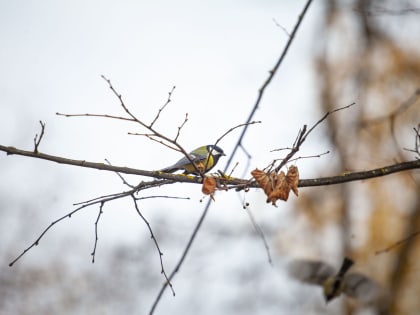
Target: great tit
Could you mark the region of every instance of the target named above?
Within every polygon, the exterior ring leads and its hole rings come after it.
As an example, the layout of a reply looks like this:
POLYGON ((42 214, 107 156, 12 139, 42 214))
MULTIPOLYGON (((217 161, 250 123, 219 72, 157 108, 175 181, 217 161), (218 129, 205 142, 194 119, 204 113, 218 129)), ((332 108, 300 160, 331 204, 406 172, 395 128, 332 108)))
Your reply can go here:
MULTIPOLYGON (((213 145, 206 145, 198 148, 189 153, 190 158, 196 165, 196 166, 203 174, 211 170, 217 163, 220 157, 225 155, 223 151, 220 147, 213 145)), ((167 173, 171 173, 175 172, 179 170, 183 170, 185 172, 182 174, 192 174, 199 175, 199 173, 192 163, 185 156, 173 165, 162 169, 159 171, 167 173)))
POLYGON ((374 281, 364 275, 357 273, 347 273, 348 271, 354 263, 352 260, 346 257, 343 262, 338 272, 330 265, 321 261, 299 260, 294 261, 290 264, 289 269, 290 274, 295 278, 306 283, 321 285, 323 289, 324 296, 327 303, 342 293, 354 298, 365 304, 370 304, 378 300, 380 293, 380 286, 374 281))

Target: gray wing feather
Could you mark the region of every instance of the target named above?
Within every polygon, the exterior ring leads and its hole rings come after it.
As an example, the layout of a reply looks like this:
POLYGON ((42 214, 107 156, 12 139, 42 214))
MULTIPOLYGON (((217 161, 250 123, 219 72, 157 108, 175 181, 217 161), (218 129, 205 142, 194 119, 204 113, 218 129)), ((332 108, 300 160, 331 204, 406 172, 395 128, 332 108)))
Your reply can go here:
MULTIPOLYGON (((184 166, 190 164, 190 161, 184 155, 184 157, 174 164, 161 170, 162 171, 172 170, 179 169, 183 169, 184 166)), ((202 160, 204 160, 206 159, 206 155, 198 154, 200 155, 194 154, 189 154, 190 158, 196 163, 202 160)))
POLYGON ((366 276, 359 273, 351 273, 344 276, 343 287, 343 292, 349 296, 357 299, 362 302, 367 303, 371 303, 378 299, 380 295, 381 290, 379 284, 372 280, 366 276))
POLYGON ((318 261, 302 260, 294 260, 289 265, 289 274, 293 277, 303 282, 307 282, 308 283, 321 285, 328 277, 333 276, 336 272, 335 268, 328 264, 323 262, 318 261))

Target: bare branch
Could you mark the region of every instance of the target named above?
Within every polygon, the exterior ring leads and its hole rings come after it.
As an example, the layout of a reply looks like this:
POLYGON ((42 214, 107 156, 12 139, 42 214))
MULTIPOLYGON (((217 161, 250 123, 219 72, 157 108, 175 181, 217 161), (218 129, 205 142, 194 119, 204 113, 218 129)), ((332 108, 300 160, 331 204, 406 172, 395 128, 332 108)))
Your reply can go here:
POLYGON ((108 83, 108 86, 117 98, 119 99, 120 103, 121 106, 128 115, 135 121, 146 128, 151 129, 146 124, 141 121, 133 114, 131 112, 125 104, 122 98, 122 95, 117 92, 114 88, 110 80, 103 75, 100 76, 108 83))
POLYGON ((159 109, 157 114, 156 116, 148 127, 148 129, 152 129, 154 124, 157 120, 159 118, 160 114, 165 107, 171 102, 171 97, 173 92, 176 87, 174 85, 169 93, 168 91, 168 97, 166 103, 159 109))
MULTIPOLYGON (((400 9, 390 9, 383 7, 378 7, 373 10, 366 10, 357 8, 353 9, 355 11, 367 16, 383 16, 385 15, 396 16, 414 14, 420 14, 420 8, 412 7, 408 6, 408 7, 400 9)), ((403 3, 405 2, 400 2, 403 3)))
POLYGON ((316 122, 308 131, 307 129, 307 125, 304 125, 302 129, 299 132, 291 150, 275 169, 275 172, 279 172, 280 169, 289 162, 290 159, 299 151, 301 146, 304 142, 310 133, 320 124, 330 115, 337 112, 348 108, 356 104, 354 103, 336 109, 335 110, 326 112, 323 117, 316 122))
MULTIPOLYGON (((63 216, 52 222, 47 226, 33 243, 29 246, 18 256, 9 264, 10 267, 14 265, 19 259, 31 249, 39 244, 40 241, 49 230, 54 226, 63 220, 67 218, 71 218, 71 216, 83 209, 93 205, 99 204, 100 206, 98 215, 97 219, 95 223, 95 242, 93 252, 91 253, 92 257, 92 261, 93 263, 96 251, 98 236, 97 232, 97 228, 100 217, 102 213, 103 205, 107 202, 119 199, 130 196, 135 200, 145 199, 147 198, 140 198, 136 199, 133 194, 139 191, 139 190, 157 186, 162 184, 163 181, 153 181, 151 182, 143 182, 138 185, 133 189, 126 191, 118 193, 99 197, 86 201, 74 204, 79 206, 79 207, 71 211, 63 216)), ((188 198, 174 197, 174 199, 186 199, 188 198)))
MULTIPOLYGON (((9 264, 11 266, 33 247, 38 245, 43 236, 55 225, 66 218, 70 218, 74 214, 86 207, 96 204, 103 204, 109 201, 125 197, 147 188, 159 186, 177 181, 182 181, 194 183, 201 183, 201 178, 197 178, 170 174, 164 174, 169 180, 158 180, 147 182, 142 182, 133 189, 123 192, 95 198, 75 205, 80 205, 79 207, 54 221, 41 233, 39 237, 16 258, 9 264)), ((388 175, 394 173, 412 169, 416 169, 420 168, 420 160, 405 162, 387 166, 380 168, 367 171, 349 173, 345 173, 341 175, 330 177, 311 179, 300 179, 298 185, 299 187, 322 186, 336 184, 388 175)), ((227 179, 222 177, 218 180, 225 185, 230 185, 229 189, 241 187, 243 188, 252 187, 258 187, 255 183, 251 183, 247 180, 229 178, 227 179)), ((131 174, 138 174, 146 171, 141 171, 133 169, 111 166, 98 163, 91 163, 83 161, 85 165, 81 164, 80 166, 93 167, 88 164, 99 164, 107 167, 109 171, 120 172, 131 174)), ((181 265, 199 229, 205 216, 203 216, 193 233, 182 258, 179 262, 179 266, 171 275, 168 279, 171 279, 181 265)), ((10 147, 6 147, 0 146, 0 150, 8 152, 10 149, 11 154, 18 154, 20 150, 10 147)), ((33 157, 39 157, 44 155, 41 153, 35 154, 33 151, 23 151, 29 155, 36 155, 33 157)), ((210 201, 209 202, 205 209, 209 209, 210 201)), ((153 172, 147 172, 152 174, 153 172)))
MULTIPOLYGON (((136 187, 135 186, 128 183, 125 179, 120 173, 116 172, 115 172, 118 177, 122 180, 123 184, 124 184, 130 188, 132 189, 136 187)), ((105 159, 105 161, 106 161, 108 165, 112 166, 112 164, 108 161, 110 160, 105 159)))
POLYGON ((290 35, 286 28, 280 24, 279 24, 275 18, 272 19, 272 20, 276 26, 280 28, 289 38, 290 36, 290 35))
POLYGON ((133 193, 133 191, 127 191, 129 192, 124 192, 117 194, 106 196, 100 199, 96 198, 92 201, 85 202, 82 205, 61 217, 50 223, 48 227, 44 229, 37 239, 29 246, 18 256, 8 265, 11 267, 25 254, 31 249, 35 246, 38 246, 40 241, 49 230, 58 223, 67 218, 71 218, 72 215, 76 213, 85 208, 95 204, 100 204, 105 203, 109 201, 124 197, 133 193))
MULTIPOLYGON (((313 0, 308 0, 298 18, 298 20, 280 57, 273 69, 269 72, 269 76, 263 84, 259 91, 257 99, 246 122, 247 123, 251 122, 260 103, 264 94, 266 88, 270 83, 277 71, 286 55, 293 40, 309 7, 313 0)), ((169 278, 172 279, 175 275, 179 269, 188 253, 191 246, 195 238, 197 233, 201 226, 208 212, 211 203, 210 199, 205 207, 189 240, 180 259, 171 274, 169 278)), ((232 162, 236 152, 241 145, 243 139, 249 126, 250 125, 245 125, 245 126, 241 133, 225 167, 224 172, 225 174, 230 166, 232 162)), ((153 314, 154 311, 161 298, 161 297, 167 286, 168 285, 164 285, 159 292, 153 304, 149 314, 153 314)))
POLYGON ((375 254, 376 255, 382 254, 383 253, 388 252, 401 245, 402 245, 407 242, 411 239, 415 237, 420 234, 420 231, 415 231, 417 232, 414 232, 407 237, 399 241, 398 241, 391 245, 381 250, 376 251, 375 254))
MULTIPOLYGON (((161 179, 148 182, 142 182, 133 189, 137 191, 160 186, 177 182, 193 183, 198 184, 202 184, 202 178, 198 177, 188 176, 151 171, 142 170, 125 167, 114 166, 101 163, 90 162, 82 160, 74 160, 56 156, 49 155, 41 153, 36 154, 32 151, 27 151, 18 149, 11 147, 0 145, 0 151, 6 152, 9 156, 13 154, 48 160, 59 163, 64 164, 95 169, 134 175, 140 175, 150 177, 159 178, 161 179)), ((345 173, 341 175, 329 177, 313 179, 303 179, 299 180, 298 187, 305 187, 338 184, 353 181, 362 180, 386 175, 407 170, 420 168, 420 160, 415 160, 386 166, 371 170, 351 173, 345 173)), ((251 183, 248 179, 230 178, 220 178, 221 182, 226 185, 230 185, 229 189, 241 187, 255 188, 259 187, 255 182, 251 183)), ((105 197, 114 197, 119 194, 107 196, 105 197)), ((120 194, 125 194, 128 192, 124 192, 120 194)))
POLYGON ((300 156, 289 160, 289 162, 297 161, 297 160, 301 159, 316 158, 320 158, 322 156, 326 155, 330 153, 329 149, 328 151, 318 154, 314 155, 306 156, 300 156))
MULTIPOLYGON (((6 146, 0 145, 0 151, 3 151, 7 153, 7 155, 19 155, 31 157, 50 161, 62 164, 71 165, 75 166, 95 169, 99 170, 103 170, 127 174, 138 175, 157 178, 172 180, 181 180, 179 181, 194 183, 194 182, 201 183, 201 179, 173 174, 164 173, 156 171, 149 171, 136 169, 125 167, 114 166, 101 163, 70 159, 62 157, 45 154, 40 152, 36 153, 32 151, 21 150, 11 146, 6 146)), ((160 181, 160 185, 166 184, 164 182, 160 181)))
MULTIPOLYGON (((246 123, 249 123, 253 118, 258 108, 263 96, 266 89, 269 84, 274 77, 283 61, 294 39, 303 19, 307 12, 312 1, 313 0, 308 0, 305 5, 301 13, 299 14, 297 23, 295 25, 287 43, 273 69, 269 71, 268 77, 259 90, 257 98, 249 116, 246 123)), ((236 152, 241 145, 244 137, 247 131, 248 126, 245 127, 239 137, 226 165, 224 172, 226 173, 232 162, 236 152)))
MULTIPOLYGON (((179 149, 177 151, 181 151, 184 155, 190 162, 194 167, 198 173, 200 173, 202 178, 204 178, 196 164, 191 158, 190 156, 180 144, 176 141, 179 135, 180 130, 187 120, 187 116, 182 125, 178 129, 178 133, 175 139, 175 141, 155 130, 153 127, 154 121, 149 126, 137 118, 130 112, 128 108, 125 104, 122 98, 121 94, 118 93, 113 86, 110 80, 106 78, 103 74, 101 77, 107 82, 109 87, 114 94, 119 100, 122 107, 125 111, 133 120, 137 122, 142 126, 149 130, 153 133, 153 137, 162 138, 160 139, 165 140, 161 142, 157 141, 165 145, 165 141, 173 145, 179 149)), ((150 137, 150 138, 156 141, 156 140, 150 137)), ((166 145, 171 148, 173 147, 166 145)), ((158 115, 159 117, 159 112, 158 115)))
MULTIPOLYGON (((158 118, 161 112, 171 100, 170 98, 175 87, 174 86, 172 90, 169 94, 168 100, 166 104, 159 110, 157 115, 150 125, 148 125, 139 119, 133 114, 131 112, 125 104, 122 98, 122 95, 118 93, 112 84, 110 80, 103 75, 100 76, 107 82, 109 87, 113 93, 119 100, 121 106, 124 110, 131 118, 130 120, 134 121, 138 123, 142 126, 149 130, 153 133, 153 136, 160 138, 167 142, 172 144, 178 148, 190 161, 192 163, 196 166, 187 153, 176 141, 169 138, 159 132, 153 128, 154 123, 158 118)), ((186 121, 182 124, 184 125, 186 121)), ((163 144, 165 142, 160 142, 163 144)))
POLYGON ((101 216, 103 212, 102 209, 104 205, 104 202, 101 202, 100 205, 98 214, 97 218, 95 222, 95 239, 94 246, 93 250, 91 254, 92 258, 92 263, 96 262, 95 261, 96 250, 97 246, 98 238, 98 223, 101 216))
POLYGON ((165 271, 163 264, 163 260, 162 258, 163 254, 161 251, 156 238, 149 223, 145 217, 143 216, 138 207, 136 198, 132 195, 130 196, 132 197, 134 204, 135 208, 137 212, 143 221, 144 221, 148 228, 150 233, 151 233, 151 238, 153 239, 154 243, 159 255, 160 262, 161 268, 161 272, 164 276, 166 280, 165 284, 169 286, 172 292, 173 296, 175 296, 175 292, 169 278, 168 277, 165 271))
POLYGON ((403 171, 420 168, 420 160, 413 160, 415 161, 404 162, 379 168, 366 171, 356 172, 347 172, 337 176, 328 177, 313 179, 305 179, 299 180, 298 187, 308 187, 329 185, 338 184, 355 181, 369 179, 384 176, 403 171))
POLYGON ((154 134, 138 133, 133 133, 129 132, 128 135, 143 136, 144 136, 150 139, 151 140, 163 145, 169 148, 178 152, 182 152, 180 149, 167 143, 162 140, 155 139, 158 137, 158 136, 154 134))
POLYGON ((178 128, 177 134, 176 135, 174 139, 174 141, 175 143, 178 139, 180 135, 181 130, 184 126, 188 120, 188 113, 186 113, 185 116, 185 118, 183 122, 178 128))
MULTIPOLYGON (((219 145, 218 144, 223 138, 236 129, 240 128, 241 127, 247 127, 250 125, 254 124, 261 123, 261 121, 253 121, 249 122, 237 125, 238 126, 233 127, 226 131, 223 135, 218 138, 214 144, 214 146, 215 146, 219 145)), ((207 169, 209 161, 208 159, 204 169, 207 169)), ((214 147, 213 147, 209 153, 211 156, 213 149, 214 151, 214 147)))
POLYGON ((252 213, 248 207, 245 207, 245 209, 255 230, 260 237, 264 245, 266 252, 269 264, 273 266, 273 263, 270 251, 270 248, 266 239, 264 233, 262 229, 258 223, 255 219, 252 213))
POLYGON ((414 149, 409 149, 405 148, 404 150, 415 153, 418 155, 417 159, 419 159, 420 157, 420 124, 418 124, 417 129, 415 126, 413 129, 415 133, 414 145, 414 149))
POLYGON ((40 120, 39 122, 41 126, 41 132, 39 137, 38 139, 38 134, 35 135, 34 140, 34 153, 38 154, 38 148, 43 137, 45 129, 46 124, 44 123, 40 120))
MULTIPOLYGON (((175 267, 169 276, 169 280, 171 281, 179 270, 183 263, 201 226, 208 211, 212 200, 208 199, 207 203, 204 209, 204 211, 195 227, 189 240, 182 254, 175 267)), ((165 283, 164 283, 159 292, 149 312, 149 314, 153 314, 153 313, 169 283, 169 281, 165 283)))
POLYGON ((403 102, 394 110, 387 114, 386 115, 371 119, 368 119, 362 122, 361 125, 362 128, 368 126, 369 125, 380 123, 387 120, 394 120, 396 117, 404 112, 412 106, 416 104, 420 96, 420 88, 417 88, 408 99, 403 102))
POLYGON ((88 113, 82 114, 67 114, 56 112, 57 117, 58 116, 69 117, 92 117, 107 118, 121 120, 134 122, 138 122, 135 119, 131 118, 124 117, 111 115, 105 114, 92 114, 88 113))
POLYGON ((190 197, 180 197, 176 196, 158 195, 154 195, 150 196, 138 197, 134 198, 137 200, 156 199, 154 198, 167 199, 173 199, 186 200, 190 200, 190 197))

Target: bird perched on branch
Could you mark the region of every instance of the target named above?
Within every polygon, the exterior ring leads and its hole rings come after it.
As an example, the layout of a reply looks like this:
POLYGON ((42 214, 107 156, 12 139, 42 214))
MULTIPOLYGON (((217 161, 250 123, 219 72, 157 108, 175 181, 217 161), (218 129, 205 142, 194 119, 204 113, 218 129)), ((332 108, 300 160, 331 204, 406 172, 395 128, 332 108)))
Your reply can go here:
POLYGON ((179 170, 183 170, 185 172, 182 174, 192 174, 199 175, 197 169, 203 173, 203 174, 211 170, 217 163, 220 157, 225 155, 223 151, 220 147, 213 145, 206 145, 198 148, 189 153, 190 160, 185 156, 173 165, 162 169, 159 171, 167 173, 171 173, 175 172, 179 170), (191 162, 192 161, 196 164, 197 170, 191 162))
POLYGON ((327 303, 342 293, 357 299, 364 304, 370 304, 378 300, 380 293, 380 287, 377 283, 366 276, 359 273, 347 273, 348 271, 354 263, 352 260, 346 257, 343 262, 338 272, 330 265, 321 261, 299 260, 293 261, 289 267, 289 273, 295 278, 303 282, 322 286, 325 299, 327 303))

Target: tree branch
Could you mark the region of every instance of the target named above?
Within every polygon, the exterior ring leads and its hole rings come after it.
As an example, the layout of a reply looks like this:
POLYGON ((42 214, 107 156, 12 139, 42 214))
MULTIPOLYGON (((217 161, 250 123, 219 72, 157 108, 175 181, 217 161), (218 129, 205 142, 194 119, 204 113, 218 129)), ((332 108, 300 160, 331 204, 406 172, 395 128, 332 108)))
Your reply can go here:
MULTIPOLYGON (((110 165, 101 163, 70 159, 51 155, 18 149, 14 147, 0 145, 0 151, 4 151, 9 155, 19 155, 52 161, 57 163, 101 170, 156 178, 161 179, 149 182, 142 182, 133 189, 137 191, 149 188, 177 182, 191 183, 196 184, 202 184, 202 179, 201 177, 164 173, 157 171, 148 171, 125 167, 110 165)), ((303 179, 299 180, 298 187, 305 187, 331 185, 360 180, 364 180, 387 175, 398 172, 420 168, 420 160, 409 161, 386 166, 366 171, 354 172, 348 172, 335 176, 311 179, 303 179)), ((247 179, 243 179, 230 177, 220 177, 221 184, 228 185, 228 189, 237 188, 260 188, 255 182, 251 182, 247 179)))
POLYGON ((38 134, 35 135, 34 140, 34 153, 38 153, 38 149, 41 141, 44 135, 45 129, 46 124, 44 123, 40 120, 39 122, 41 126, 41 132, 38 139, 38 134))
POLYGON ((138 175, 157 178, 172 180, 177 180, 194 183, 199 183, 200 179, 192 177, 182 176, 174 174, 163 173, 158 171, 149 171, 136 169, 132 168, 109 165, 103 163, 91 162, 84 160, 78 160, 61 157, 38 152, 24 150, 16 148, 12 146, 6 146, 0 145, 0 151, 6 152, 8 156, 9 155, 18 155, 56 162, 56 163, 101 170, 116 172, 127 174, 138 175))
POLYGON ((387 175, 403 171, 420 168, 420 160, 414 160, 412 161, 404 162, 391 165, 371 170, 366 171, 354 172, 347 172, 340 175, 315 179, 305 179, 299 180, 298 187, 306 187, 321 186, 337 184, 341 184, 347 182, 370 179, 387 175))
MULTIPOLYGON (((246 124, 252 121, 264 94, 266 88, 270 83, 284 59, 305 15, 308 10, 312 0, 308 0, 298 18, 298 20, 292 32, 286 45, 281 54, 279 59, 272 70, 268 73, 270 74, 259 90, 257 99, 246 122, 246 124)), ((178 271, 191 247, 194 240, 207 214, 211 204, 209 200, 204 209, 190 238, 178 263, 172 272, 169 278, 172 279, 178 271)), ((249 125, 246 125, 242 131, 224 169, 225 174, 229 168, 238 149, 242 147, 242 141, 248 129, 249 125)), ((153 314, 168 284, 164 284, 158 294, 150 310, 149 315, 153 314)))

